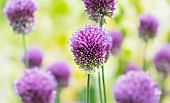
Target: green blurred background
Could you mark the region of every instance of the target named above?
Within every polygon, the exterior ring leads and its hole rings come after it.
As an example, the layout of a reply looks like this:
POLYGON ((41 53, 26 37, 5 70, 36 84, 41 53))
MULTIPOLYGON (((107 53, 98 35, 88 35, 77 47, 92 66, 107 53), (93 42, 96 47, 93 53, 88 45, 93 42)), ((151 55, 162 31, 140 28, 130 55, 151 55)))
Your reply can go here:
MULTIPOLYGON (((86 15, 84 11, 84 6, 81 0, 36 0, 40 7, 35 13, 36 23, 36 27, 34 31, 29 34, 26 38, 27 43, 28 47, 31 46, 39 46, 44 52, 43 64, 42 68, 45 68, 56 60, 64 60, 69 61, 72 66, 72 75, 69 87, 65 88, 61 93, 61 101, 64 103, 76 101, 84 101, 86 97, 85 98, 86 77, 86 73, 82 72, 78 69, 78 66, 74 63, 72 54, 71 54, 68 42, 71 35, 73 33, 79 28, 85 25, 95 25, 95 22, 90 21, 86 15)), ((105 65, 106 78, 107 86, 107 95, 108 103, 114 103, 114 100, 112 92, 112 88, 115 81, 120 74, 116 72, 120 69, 124 69, 127 62, 133 62, 141 67, 142 65, 142 53, 144 45, 144 42, 138 38, 137 32, 138 22, 138 15, 144 12, 151 13, 157 17, 159 21, 159 29, 157 37, 153 40, 149 42, 147 50, 147 59, 149 71, 154 79, 158 81, 158 75, 151 61, 154 55, 159 48, 164 44, 170 42, 170 0, 117 0, 115 14, 114 18, 107 18, 107 24, 104 25, 104 28, 111 31, 115 30, 119 30, 123 32, 124 38, 120 55, 111 57, 105 65)), ((20 98, 15 95, 14 91, 13 86, 14 81, 18 79, 22 74, 24 70, 24 65, 21 63, 20 56, 23 50, 22 41, 22 36, 20 35, 14 34, 8 23, 8 22, 2 10, 7 0, 0 0, 0 65, 0 103, 21 103, 20 98)), ((170 91, 170 76, 165 81, 165 89, 170 91)), ((170 103, 170 95, 163 98, 163 103, 170 103)), ((94 80, 96 79, 95 75, 91 76, 94 80)), ((96 103, 100 103, 97 100, 96 103)), ((99 97, 99 95, 96 96, 99 97)))

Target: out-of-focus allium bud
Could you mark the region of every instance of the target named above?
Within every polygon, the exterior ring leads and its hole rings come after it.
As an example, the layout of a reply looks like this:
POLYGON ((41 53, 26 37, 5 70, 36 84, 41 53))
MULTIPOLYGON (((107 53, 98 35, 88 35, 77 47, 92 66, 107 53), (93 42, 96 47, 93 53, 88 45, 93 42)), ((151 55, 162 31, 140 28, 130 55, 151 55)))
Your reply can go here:
POLYGON ((115 8, 115 0, 82 0, 84 3, 86 8, 85 11, 87 12, 89 19, 90 19, 96 22, 105 22, 104 16, 107 16, 111 18, 113 17, 115 8))
POLYGON ((155 66, 159 73, 161 73, 165 75, 170 74, 170 45, 167 45, 165 46, 158 51, 153 59, 153 62, 155 66))
POLYGON ((161 94, 161 92, 158 87, 157 83, 150 77, 149 73, 146 73, 142 71, 129 71, 129 72, 119 77, 119 78, 116 82, 114 88, 114 96, 116 100, 117 103, 159 103, 159 99, 161 94))
POLYGON ((114 55, 118 54, 120 50, 122 42, 123 39, 122 34, 121 32, 116 31, 114 32, 110 32, 110 34, 112 38, 111 49, 111 53, 114 55))
POLYGON ((136 64, 132 63, 128 63, 126 69, 126 73, 130 71, 139 71, 140 69, 136 64))
POLYGON ((27 55, 23 55, 22 54, 22 59, 23 63, 27 63, 26 62, 25 60, 27 59, 25 59, 26 57, 27 56, 29 67, 29 68, 40 67, 42 63, 43 55, 42 51, 38 48, 32 47, 33 48, 28 48, 27 53, 26 51, 27 55))
POLYGON ((106 63, 108 59, 112 54, 111 50, 112 48, 112 38, 109 32, 104 32, 107 34, 107 38, 108 44, 106 48, 106 52, 107 52, 105 57, 105 61, 106 63))
POLYGON ((98 67, 103 64, 105 60, 106 51, 107 45, 108 47, 108 42, 107 35, 100 27, 96 26, 87 26, 83 28, 82 28, 73 34, 70 40, 70 45, 72 53, 73 53, 75 62, 77 63, 82 70, 85 70, 89 72, 95 68, 98 67))
POLYGON ((158 29, 158 21, 154 16, 150 14, 144 14, 146 13, 142 14, 139 16, 139 24, 140 22, 138 29, 139 33, 139 37, 143 38, 145 41, 149 41, 147 40, 154 38, 156 36, 158 29))
POLYGON ((70 77, 71 75, 71 70, 70 66, 67 62, 63 61, 59 61, 57 62, 56 62, 50 65, 47 69, 49 71, 53 74, 55 78, 58 83, 58 88, 60 88, 68 86, 70 77))
POLYGON ((33 1, 35 0, 8 0, 5 7, 4 7, 3 11, 6 15, 9 21, 9 22, 13 29, 13 31, 18 32, 16 33, 26 34, 32 31, 34 27, 34 15, 33 15, 35 11, 35 9, 36 11, 38 7, 37 4, 33 1))
POLYGON ((20 96, 23 102, 24 103, 53 103, 55 96, 55 92, 57 83, 55 81, 53 76, 49 73, 41 70, 35 69, 27 69, 22 77, 17 81, 16 80, 15 86, 17 94, 20 96))

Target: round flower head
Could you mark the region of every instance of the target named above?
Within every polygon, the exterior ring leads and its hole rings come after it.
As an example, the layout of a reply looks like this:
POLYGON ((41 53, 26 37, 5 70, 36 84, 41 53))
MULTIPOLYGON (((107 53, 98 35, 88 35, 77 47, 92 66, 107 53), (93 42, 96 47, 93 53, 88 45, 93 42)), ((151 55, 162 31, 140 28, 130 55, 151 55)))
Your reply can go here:
POLYGON ((71 73, 71 71, 70 67, 68 63, 63 61, 58 61, 60 62, 56 62, 48 67, 47 70, 51 72, 54 76, 56 80, 58 83, 58 87, 60 88, 68 86, 71 73))
POLYGON ((78 31, 74 33, 70 40, 70 45, 72 53, 73 53, 75 62, 79 65, 81 69, 85 70, 90 71, 96 67, 99 67, 104 62, 106 53, 106 49, 108 44, 107 37, 106 33, 100 27, 96 26, 87 26, 83 28, 82 28, 78 31))
POLYGON ((56 84, 57 84, 54 79, 52 75, 51 75, 47 72, 41 70, 35 69, 27 69, 22 77, 17 81, 16 80, 15 86, 17 94, 20 96, 23 102, 24 103, 53 103, 55 96, 56 84))
POLYGON ((87 12, 89 19, 90 19, 96 22, 105 22, 104 16, 107 16, 111 18, 113 17, 114 13, 113 13, 115 9, 115 0, 82 0, 84 3, 86 8, 85 11, 87 12))
POLYGON ((138 66, 136 64, 132 63, 128 63, 126 69, 126 73, 130 71, 139 71, 140 70, 138 66))
POLYGON ((161 92, 158 87, 157 83, 151 78, 149 74, 142 71, 130 71, 125 74, 119 77, 119 78, 116 82, 114 88, 114 96, 117 103, 157 103, 159 102, 159 98, 161 94, 161 92))
POLYGON ((43 56, 43 54, 41 50, 37 48, 28 48, 27 53, 26 51, 27 55, 24 55, 23 53, 22 58, 23 63, 25 63, 26 57, 27 56, 29 67, 30 68, 36 67, 40 67, 42 62, 43 56))
POLYGON ((170 45, 168 45, 164 47, 159 50, 156 54, 153 60, 153 62, 155 66, 159 73, 161 73, 165 75, 170 74, 170 45))
POLYGON ((7 17, 11 26, 12 26, 14 32, 20 33, 22 34, 26 34, 32 31, 34 26, 34 16, 33 14, 38 7, 36 3, 35 4, 34 0, 8 0, 6 4, 6 5, 3 10, 7 17))
POLYGON ((141 37, 146 41, 150 39, 155 37, 158 29, 158 21, 153 15, 149 14, 141 14, 139 17, 139 21, 140 23, 138 28, 139 34, 140 38, 141 37))
POLYGON ((110 32, 111 38, 112 36, 111 49, 111 53, 114 54, 118 54, 120 50, 123 38, 121 32, 120 32, 114 31, 116 32, 110 32))

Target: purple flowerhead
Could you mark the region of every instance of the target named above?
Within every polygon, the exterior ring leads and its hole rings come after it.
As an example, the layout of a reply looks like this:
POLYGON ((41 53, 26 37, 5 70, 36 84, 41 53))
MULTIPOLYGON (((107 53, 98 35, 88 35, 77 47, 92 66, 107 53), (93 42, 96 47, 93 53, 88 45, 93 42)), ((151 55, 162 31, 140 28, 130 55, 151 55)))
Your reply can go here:
POLYGON ((82 0, 84 3, 86 8, 85 11, 87 12, 89 19, 90 19, 96 22, 105 22, 104 16, 107 16, 111 18, 113 17, 115 8, 115 2, 116 4, 115 0, 82 0))
POLYGON ((47 72, 41 70, 35 69, 27 69, 24 73, 22 77, 15 83, 16 92, 21 98, 23 102, 24 103, 53 103, 55 96, 56 90, 55 92, 57 83, 55 81, 53 76, 47 72))
POLYGON ((74 56, 74 60, 79 67, 84 70, 90 71, 104 63, 105 59, 106 51, 107 45, 108 47, 107 35, 100 27, 96 26, 85 26, 73 34, 70 40, 70 44, 71 50, 74 56))
POLYGON ((38 7, 37 4, 33 1, 35 0, 8 0, 5 7, 4 7, 3 11, 7 17, 11 26, 12 27, 14 32, 20 33, 22 34, 26 34, 32 31, 34 27, 34 15, 33 15, 35 11, 35 9, 36 11, 38 7))
POLYGON ((153 59, 153 62, 155 66, 159 73, 161 73, 165 75, 170 74, 170 45, 167 45, 165 46, 159 50, 156 54, 153 59))
POLYGON ((157 33, 158 29, 158 21, 153 15, 149 14, 141 14, 139 17, 139 24, 140 22, 138 29, 139 33, 139 37, 143 38, 146 42, 148 40, 155 37, 157 33))
POLYGON ((71 70, 70 66, 67 62, 63 61, 60 61, 56 62, 50 65, 47 69, 49 71, 53 74, 55 78, 58 83, 58 88, 67 87, 68 86, 71 74, 71 70))
POLYGON ((115 84, 113 92, 114 92, 114 96, 117 103, 159 103, 159 97, 160 99, 161 92, 158 87, 157 83, 151 78, 149 74, 142 71, 129 71, 129 72, 119 77, 115 84))
POLYGON ((140 69, 136 64, 132 63, 128 63, 126 69, 126 73, 130 71, 139 71, 140 69))
POLYGON ((29 59, 28 60, 29 68, 40 67, 42 63, 43 55, 42 51, 38 48, 32 47, 33 48, 28 48, 27 52, 25 53, 27 53, 25 56, 23 52, 22 59, 23 63, 26 63, 26 59, 29 59), (26 57, 27 55, 27 58, 26 57))
POLYGON ((111 53, 114 55, 118 54, 120 50, 122 42, 123 39, 122 34, 121 32, 116 31, 114 32, 110 32, 110 34, 112 38, 111 49, 111 53))

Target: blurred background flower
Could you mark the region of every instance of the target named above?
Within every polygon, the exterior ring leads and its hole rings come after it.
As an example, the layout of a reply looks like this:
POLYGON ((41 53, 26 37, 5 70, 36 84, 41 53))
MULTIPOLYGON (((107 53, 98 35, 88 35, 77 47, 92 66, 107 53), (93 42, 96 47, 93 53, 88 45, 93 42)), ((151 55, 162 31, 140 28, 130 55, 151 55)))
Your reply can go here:
MULTIPOLYGON (((61 93, 61 101, 64 103, 74 102, 76 101, 81 102, 86 100, 85 92, 86 82, 86 77, 85 73, 80 71, 77 66, 74 62, 72 53, 68 44, 69 39, 74 32, 84 25, 89 24, 97 24, 88 19, 86 12, 84 12, 85 8, 84 3, 80 0, 34 0, 39 4, 40 8, 36 11, 34 16, 36 20, 35 25, 35 30, 28 35, 27 36, 26 41, 28 46, 33 45, 37 45, 43 49, 44 55, 42 67, 45 67, 57 60, 67 60, 72 65, 73 69, 72 75, 70 79, 70 83, 69 87, 64 88, 61 93)), ((121 50, 118 56, 114 56, 110 57, 105 65, 105 71, 107 91, 107 98, 109 103, 115 103, 112 93, 112 86, 115 82, 118 77, 125 69, 126 65, 129 61, 134 63, 141 68, 142 64, 143 57, 142 57, 144 42, 138 38, 138 29, 139 23, 138 16, 144 12, 153 14, 157 18, 159 22, 159 26, 157 34, 153 41, 148 43, 147 54, 146 58, 148 70, 150 73, 152 78, 158 81, 159 77, 157 71, 152 63, 151 63, 155 53, 161 48, 164 43, 170 43, 170 0, 117 0, 114 18, 110 18, 106 17, 107 24, 104 25, 104 28, 110 31, 119 30, 122 34, 124 39, 122 43, 121 50)), ((18 79, 22 75, 24 70, 24 66, 19 57, 23 47, 22 44, 22 37, 17 35, 13 35, 13 32, 9 25, 5 15, 2 11, 5 6, 7 0, 0 0, 0 37, 1 35, 0 45, 0 103, 21 103, 20 99, 14 92, 13 85, 13 81, 18 79)), ((170 91, 170 77, 168 76, 164 82, 164 86, 165 90, 170 91)), ((170 100, 170 95, 165 95, 162 103, 168 103, 170 100)))

